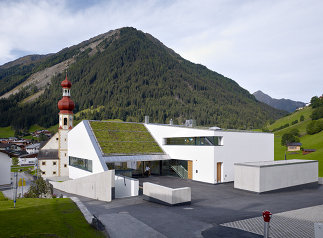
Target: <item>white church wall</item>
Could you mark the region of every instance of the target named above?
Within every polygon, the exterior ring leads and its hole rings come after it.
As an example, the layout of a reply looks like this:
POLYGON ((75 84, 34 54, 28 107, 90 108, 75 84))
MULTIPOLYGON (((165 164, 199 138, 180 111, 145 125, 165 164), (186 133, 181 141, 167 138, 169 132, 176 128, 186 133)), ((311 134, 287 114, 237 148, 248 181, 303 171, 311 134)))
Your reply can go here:
POLYGON ((48 142, 41 148, 42 150, 49 149, 56 149, 56 150, 58 149, 59 141, 58 142, 59 138, 59 134, 58 132, 53 136, 52 136, 48 142))

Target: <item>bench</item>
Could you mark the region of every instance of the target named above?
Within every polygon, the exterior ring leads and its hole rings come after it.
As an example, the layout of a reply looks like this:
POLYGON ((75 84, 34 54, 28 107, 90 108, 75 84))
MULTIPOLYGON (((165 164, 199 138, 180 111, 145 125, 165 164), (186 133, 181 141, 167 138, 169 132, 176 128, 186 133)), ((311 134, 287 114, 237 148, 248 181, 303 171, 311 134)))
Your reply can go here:
POLYGON ((178 205, 183 205, 190 204, 191 202, 191 188, 189 187, 177 188, 171 188, 147 182, 143 182, 143 192, 144 198, 145 200, 158 203, 171 206, 178 205))

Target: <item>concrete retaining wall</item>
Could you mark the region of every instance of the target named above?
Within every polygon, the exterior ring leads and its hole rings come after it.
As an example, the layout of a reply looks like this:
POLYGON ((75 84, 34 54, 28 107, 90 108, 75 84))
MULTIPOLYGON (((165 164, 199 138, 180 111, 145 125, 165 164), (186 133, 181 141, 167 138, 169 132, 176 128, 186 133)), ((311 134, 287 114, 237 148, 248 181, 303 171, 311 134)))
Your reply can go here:
POLYGON ((167 187, 147 182, 143 182, 143 194, 150 200, 167 204, 172 205, 190 203, 191 201, 191 188, 189 187, 178 188, 174 189, 167 187))
POLYGON ((319 177, 318 179, 318 183, 321 184, 323 184, 323 177, 319 177))
POLYGON ((108 202, 112 201, 112 191, 115 186, 115 182, 114 178, 115 172, 114 170, 109 170, 104 172, 87 176, 80 178, 63 182, 58 182, 50 181, 54 188, 61 190, 65 192, 74 194, 90 198, 108 202))
POLYGON ((115 197, 118 198, 129 197, 134 196, 138 196, 139 190, 139 180, 127 177, 119 176, 115 176, 115 197))

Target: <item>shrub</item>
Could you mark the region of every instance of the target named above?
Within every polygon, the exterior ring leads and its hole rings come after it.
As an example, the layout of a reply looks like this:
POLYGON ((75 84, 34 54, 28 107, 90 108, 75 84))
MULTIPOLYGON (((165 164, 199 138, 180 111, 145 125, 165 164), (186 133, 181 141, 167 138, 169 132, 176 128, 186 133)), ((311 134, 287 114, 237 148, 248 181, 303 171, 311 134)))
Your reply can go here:
POLYGON ((41 197, 41 198, 46 195, 50 193, 51 191, 50 184, 47 182, 41 177, 40 177, 33 181, 32 182, 32 183, 29 190, 25 195, 25 197, 32 198, 37 198, 41 197))
POLYGON ((289 127, 289 123, 287 123, 277 128, 275 128, 274 127, 273 132, 276 131, 289 127))
POLYGON ((319 107, 313 110, 312 114, 311 116, 312 120, 317 120, 321 118, 323 118, 323 107, 321 107, 323 106, 319 107))
POLYGON ((304 115, 301 115, 300 117, 300 121, 304 121, 305 117, 304 119, 304 115))
POLYGON ((298 123, 298 120, 296 120, 291 123, 293 125, 298 123))
POLYGON ((306 130, 308 134, 312 135, 317 133, 323 130, 323 120, 318 120, 320 121, 315 121, 309 122, 311 123, 307 126, 306 130))

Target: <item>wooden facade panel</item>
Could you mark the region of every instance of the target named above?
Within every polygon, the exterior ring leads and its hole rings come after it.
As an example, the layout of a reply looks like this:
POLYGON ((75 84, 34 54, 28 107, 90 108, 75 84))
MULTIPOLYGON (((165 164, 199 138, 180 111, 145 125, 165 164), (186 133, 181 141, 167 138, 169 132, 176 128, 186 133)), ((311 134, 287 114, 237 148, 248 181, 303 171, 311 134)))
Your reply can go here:
POLYGON ((188 179, 192 179, 193 175, 193 162, 189 160, 187 165, 188 171, 188 179))
POLYGON ((221 170, 222 164, 222 162, 218 162, 217 165, 217 182, 221 182, 221 172, 222 168, 221 170))

